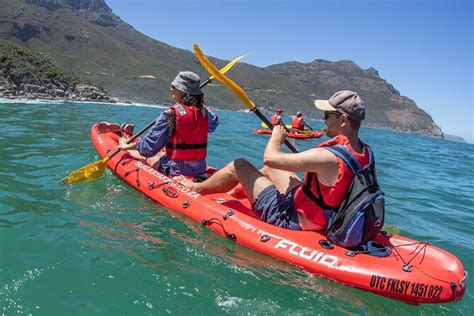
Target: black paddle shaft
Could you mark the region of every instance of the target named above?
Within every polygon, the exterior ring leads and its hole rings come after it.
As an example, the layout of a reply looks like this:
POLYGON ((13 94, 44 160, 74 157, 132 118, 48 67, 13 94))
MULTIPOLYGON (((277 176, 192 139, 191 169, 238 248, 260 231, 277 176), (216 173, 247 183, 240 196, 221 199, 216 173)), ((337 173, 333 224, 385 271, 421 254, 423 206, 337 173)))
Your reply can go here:
MULTIPOLYGON (((267 118, 261 113, 257 107, 255 107, 252 111, 271 129, 273 130, 273 126, 267 118)), ((285 138, 284 144, 294 153, 298 153, 298 150, 286 139, 285 138)), ((286 127, 284 128, 288 131, 286 128, 286 127)))

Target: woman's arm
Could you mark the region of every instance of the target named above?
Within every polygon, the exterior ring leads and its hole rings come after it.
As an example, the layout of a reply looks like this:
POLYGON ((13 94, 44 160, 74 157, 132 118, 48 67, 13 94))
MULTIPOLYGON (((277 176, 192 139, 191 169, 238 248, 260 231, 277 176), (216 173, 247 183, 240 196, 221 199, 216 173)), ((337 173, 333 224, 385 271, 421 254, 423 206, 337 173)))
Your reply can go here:
POLYGON ((167 109, 161 113, 159 117, 156 119, 155 123, 147 133, 147 134, 136 142, 137 143, 126 144, 127 139, 123 137, 120 139, 120 143, 119 148, 127 150, 137 149, 140 154, 145 157, 151 157, 157 154, 167 143, 171 137, 173 131, 171 127, 170 121, 174 119, 174 113, 171 109, 167 109))
POLYGON ((208 119, 208 132, 211 133, 215 131, 219 124, 219 120, 217 115, 216 113, 211 111, 207 106, 204 106, 207 111, 208 119))

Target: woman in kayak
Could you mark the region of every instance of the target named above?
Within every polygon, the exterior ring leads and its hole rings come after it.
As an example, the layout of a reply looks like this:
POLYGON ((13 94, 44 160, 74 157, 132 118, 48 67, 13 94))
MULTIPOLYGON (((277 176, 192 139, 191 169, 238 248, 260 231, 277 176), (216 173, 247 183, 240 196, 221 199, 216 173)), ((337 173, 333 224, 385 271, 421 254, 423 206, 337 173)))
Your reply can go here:
POLYGON ((162 112, 146 135, 134 143, 127 144, 128 135, 121 138, 119 148, 126 150, 133 156, 137 158, 143 158, 148 164, 170 176, 182 175, 191 176, 205 175, 208 133, 215 131, 219 123, 217 115, 204 105, 204 96, 200 88, 200 76, 187 70, 179 73, 171 84, 170 91, 172 98, 176 103, 169 108, 162 112), (166 152, 159 152, 166 146, 166 152))

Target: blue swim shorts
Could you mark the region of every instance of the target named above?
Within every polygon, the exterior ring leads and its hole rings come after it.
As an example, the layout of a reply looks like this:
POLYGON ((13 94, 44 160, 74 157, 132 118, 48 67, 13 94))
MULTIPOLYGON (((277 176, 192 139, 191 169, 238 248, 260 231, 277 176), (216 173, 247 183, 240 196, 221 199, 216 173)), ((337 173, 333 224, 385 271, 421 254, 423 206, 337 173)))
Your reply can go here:
POLYGON ((295 230, 301 230, 299 223, 297 212, 294 207, 293 197, 298 186, 291 190, 286 194, 281 194, 273 184, 263 190, 254 200, 252 207, 261 220, 279 227, 295 230))

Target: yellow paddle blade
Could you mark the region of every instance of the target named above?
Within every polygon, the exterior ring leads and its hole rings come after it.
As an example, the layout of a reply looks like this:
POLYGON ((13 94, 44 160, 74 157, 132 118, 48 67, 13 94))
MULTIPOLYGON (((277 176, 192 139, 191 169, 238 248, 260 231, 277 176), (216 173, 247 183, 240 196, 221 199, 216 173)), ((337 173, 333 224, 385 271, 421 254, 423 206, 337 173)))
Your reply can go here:
POLYGON ((105 157, 105 158, 99 161, 92 163, 72 172, 59 182, 62 184, 71 184, 88 181, 95 180, 101 177, 104 172, 106 167, 106 163, 109 159, 109 157, 105 157))
POLYGON ((209 60, 202 52, 197 44, 194 44, 193 47, 197 58, 205 69, 215 78, 224 84, 238 96, 242 101, 250 110, 255 110, 256 106, 248 97, 241 87, 236 84, 230 79, 220 72, 209 60))
MULTIPOLYGON (((252 53, 252 52, 245 54, 236 58, 230 62, 224 67, 221 70, 220 68, 220 72, 224 74, 225 73, 231 68, 234 67, 232 66, 238 62, 238 61, 252 53)), ((215 78, 215 77, 211 75, 209 78, 211 80, 215 78)))
MULTIPOLYGON (((263 128, 269 128, 267 124, 263 122, 261 124, 262 129, 263 128)), ((292 125, 287 125, 289 124, 285 125, 287 129, 291 129, 292 127, 292 125)))

